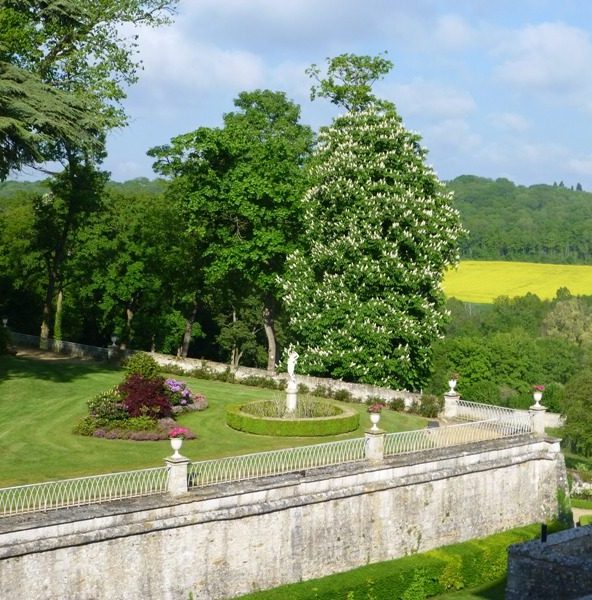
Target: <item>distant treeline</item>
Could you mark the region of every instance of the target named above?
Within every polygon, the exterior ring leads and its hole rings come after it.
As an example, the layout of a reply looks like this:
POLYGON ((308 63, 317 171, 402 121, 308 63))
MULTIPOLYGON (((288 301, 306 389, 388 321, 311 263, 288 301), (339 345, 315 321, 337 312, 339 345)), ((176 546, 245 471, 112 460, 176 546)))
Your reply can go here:
POLYGON ((571 189, 561 184, 547 185, 519 186, 506 179, 493 180, 465 174, 448 183, 448 187, 455 192, 455 204, 460 212, 462 223, 469 233, 461 243, 461 258, 477 260, 501 260, 569 264, 589 264, 592 259, 592 194, 581 190, 580 184, 571 189))
MULTIPOLYGON (((468 234, 461 242, 461 258, 477 260, 500 260, 568 264, 590 264, 592 260, 592 193, 582 191, 580 183, 573 187, 567 187, 562 183, 551 185, 542 184, 524 187, 502 178, 494 180, 470 175, 463 175, 446 184, 455 194, 455 204, 460 212, 462 222, 468 234)), ((167 183, 161 179, 136 178, 125 182, 109 182, 106 186, 122 195, 158 195, 164 191, 167 183)), ((15 201, 23 197, 46 193, 48 189, 47 181, 27 182, 6 181, 0 183, 0 204, 15 201)))
MULTIPOLYGON (((36 181, 0 181, 0 210, 3 204, 19 198, 31 198, 37 195, 42 195, 49 192, 49 179, 36 181)), ((105 187, 109 190, 113 190, 122 195, 134 195, 140 193, 144 195, 155 195, 163 193, 166 187, 166 182, 162 179, 157 179, 151 180, 144 177, 140 177, 123 182, 108 181, 105 187)))

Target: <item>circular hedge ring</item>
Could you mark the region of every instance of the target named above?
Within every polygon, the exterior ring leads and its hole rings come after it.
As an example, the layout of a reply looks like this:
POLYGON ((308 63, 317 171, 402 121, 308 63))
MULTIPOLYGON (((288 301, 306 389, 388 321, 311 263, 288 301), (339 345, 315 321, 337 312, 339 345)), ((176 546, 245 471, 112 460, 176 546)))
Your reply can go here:
POLYGON ((263 416, 254 413, 263 412, 257 409, 265 408, 265 403, 269 404, 274 401, 263 400, 242 404, 231 404, 226 409, 226 424, 234 429, 252 434, 285 437, 305 437, 330 436, 350 432, 357 429, 359 425, 359 413, 351 409, 320 400, 315 400, 321 413, 329 416, 295 417, 263 416))

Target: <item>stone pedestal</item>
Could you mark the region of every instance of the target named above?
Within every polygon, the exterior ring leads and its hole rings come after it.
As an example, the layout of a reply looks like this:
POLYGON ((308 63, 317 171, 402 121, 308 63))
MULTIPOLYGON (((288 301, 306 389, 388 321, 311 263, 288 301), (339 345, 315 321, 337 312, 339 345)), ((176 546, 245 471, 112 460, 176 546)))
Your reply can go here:
POLYGON ((385 432, 381 430, 374 431, 370 430, 365 432, 365 458, 372 461, 382 461, 384 458, 384 436, 385 432))
POLYGON ((287 412, 291 413, 295 412, 297 405, 297 396, 298 386, 295 380, 290 379, 288 381, 286 398, 286 402, 287 412))
POLYGON ((179 458, 170 457, 164 460, 166 464, 170 469, 168 485, 168 492, 175 497, 187 493, 188 489, 188 467, 191 461, 187 458, 182 456, 179 458))
POLYGON ((443 412, 441 416, 447 420, 451 420, 455 419, 457 415, 458 403, 460 396, 457 392, 453 391, 449 391, 444 394, 444 407, 443 412))
POLYGON ((545 415, 547 408, 537 403, 529 407, 529 411, 533 424, 533 432, 537 435, 544 435, 545 431, 545 415))

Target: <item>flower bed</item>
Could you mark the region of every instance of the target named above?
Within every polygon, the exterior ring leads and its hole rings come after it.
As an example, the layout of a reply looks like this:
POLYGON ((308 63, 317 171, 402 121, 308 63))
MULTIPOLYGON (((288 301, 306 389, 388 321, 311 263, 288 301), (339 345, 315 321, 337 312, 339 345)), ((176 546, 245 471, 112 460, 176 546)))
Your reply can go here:
MULTIPOLYGON (((170 431, 176 427, 175 415, 187 411, 204 410, 208 405, 205 396, 193 393, 183 381, 162 378, 158 373, 158 366, 149 355, 138 353, 130 359, 126 367, 127 375, 122 383, 100 394, 88 401, 89 414, 75 427, 74 433, 108 439, 125 439, 139 441, 152 441, 168 439, 170 431)), ((191 430, 186 430, 185 439, 195 439, 196 435, 191 430)))

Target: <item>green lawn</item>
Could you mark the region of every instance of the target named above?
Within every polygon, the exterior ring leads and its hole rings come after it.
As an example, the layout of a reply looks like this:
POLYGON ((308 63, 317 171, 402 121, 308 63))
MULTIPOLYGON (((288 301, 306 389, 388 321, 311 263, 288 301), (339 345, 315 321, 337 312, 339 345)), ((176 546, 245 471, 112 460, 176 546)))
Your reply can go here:
MULTIPOLYGON (((74 435, 71 430, 86 413, 86 401, 97 393, 119 383, 123 377, 122 371, 101 363, 68 361, 60 359, 48 361, 19 357, 0 357, 0 487, 65 478, 143 468, 163 465, 163 459, 171 453, 169 441, 137 442, 125 440, 110 440, 74 435)), ((179 422, 195 431, 199 439, 184 442, 183 453, 194 461, 225 456, 250 453, 362 436, 370 425, 365 405, 347 404, 362 413, 360 428, 350 434, 319 438, 278 438, 248 434, 233 430, 225 425, 224 410, 226 403, 276 397, 284 392, 185 377, 175 376, 186 381, 194 392, 203 392, 210 403, 206 411, 181 415, 179 422)), ((422 429, 427 421, 417 416, 397 413, 384 410, 380 426, 388 432, 422 429)))
POLYGON ((489 261, 461 261, 458 270, 452 270, 446 273, 443 285, 446 295, 463 301, 477 303, 490 303, 498 296, 505 295, 510 297, 523 296, 529 291, 543 299, 552 299, 560 287, 566 287, 575 295, 592 295, 592 266, 582 265, 563 265, 532 263, 489 261))

